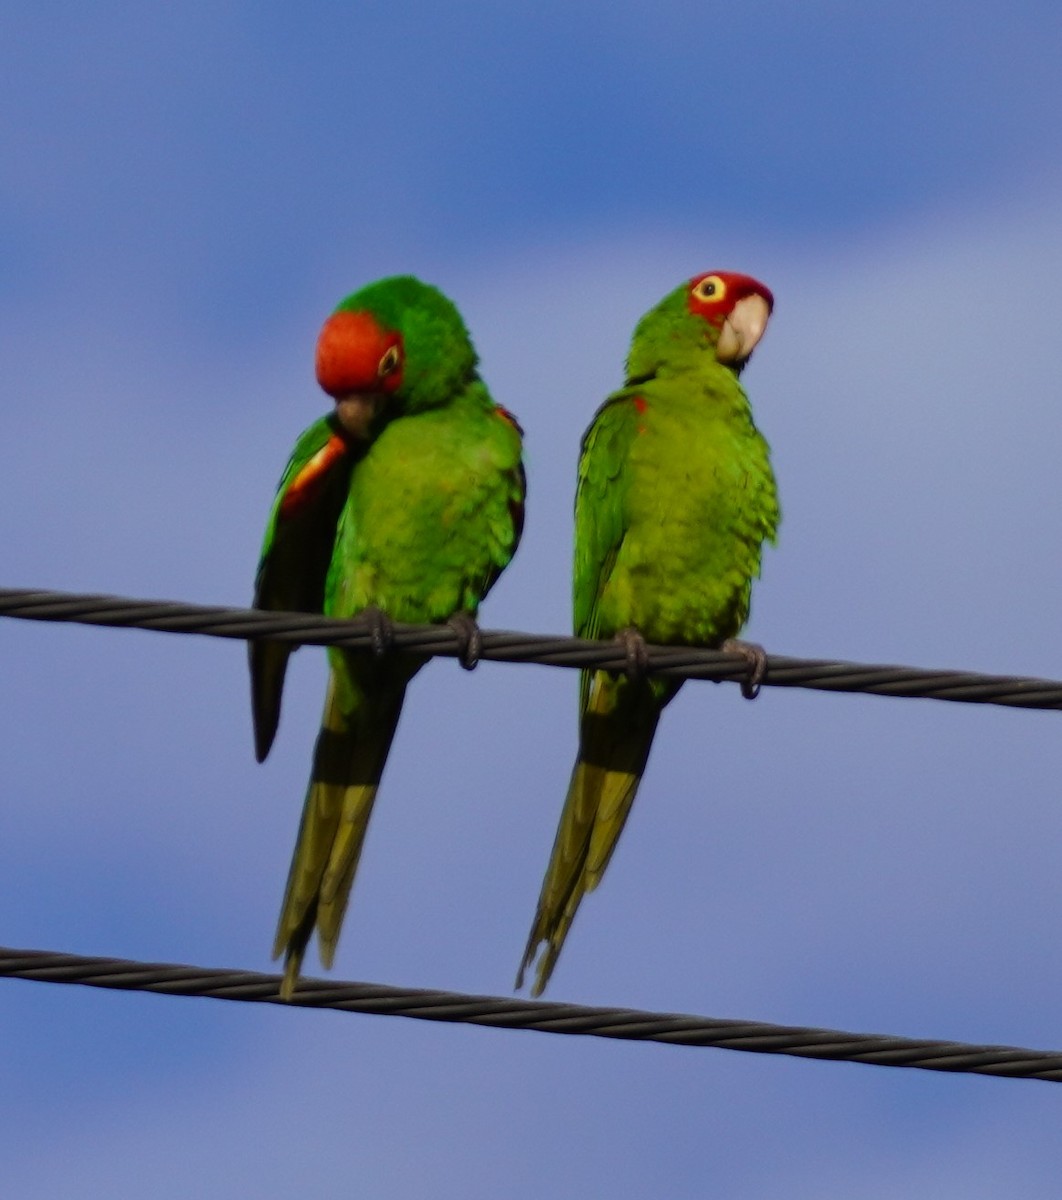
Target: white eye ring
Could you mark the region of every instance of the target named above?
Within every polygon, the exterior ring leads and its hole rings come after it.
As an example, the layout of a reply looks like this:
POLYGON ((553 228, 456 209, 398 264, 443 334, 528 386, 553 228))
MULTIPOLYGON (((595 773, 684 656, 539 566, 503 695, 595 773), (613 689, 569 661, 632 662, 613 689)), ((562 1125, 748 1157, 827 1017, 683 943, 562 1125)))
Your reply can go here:
POLYGON ((724 281, 719 275, 710 275, 699 281, 692 291, 699 300, 718 302, 725 298, 727 289, 724 281))
POLYGON ((390 346, 381 358, 378 367, 378 377, 383 378, 393 373, 399 367, 401 360, 400 353, 397 346, 390 346))

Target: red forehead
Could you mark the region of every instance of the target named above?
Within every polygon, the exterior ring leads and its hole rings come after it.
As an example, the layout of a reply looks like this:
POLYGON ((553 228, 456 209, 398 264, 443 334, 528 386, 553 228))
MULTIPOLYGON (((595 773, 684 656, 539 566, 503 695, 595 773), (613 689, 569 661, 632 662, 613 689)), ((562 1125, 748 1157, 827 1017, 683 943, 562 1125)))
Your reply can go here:
POLYGON ((350 311, 342 310, 332 314, 325 322, 318 338, 316 349, 316 375, 321 388, 333 396, 378 389, 380 385, 378 370, 383 355, 393 346, 401 347, 401 335, 382 327, 373 315, 366 311, 350 311))
POLYGON ((752 277, 741 273, 717 270, 705 272, 691 279, 687 286, 687 304, 690 311, 715 323, 719 322, 727 316, 739 300, 754 294, 760 295, 767 303, 769 312, 773 310, 773 295, 768 287, 752 277), (707 298, 700 296, 697 289, 704 281, 714 277, 724 284, 720 295, 707 298))

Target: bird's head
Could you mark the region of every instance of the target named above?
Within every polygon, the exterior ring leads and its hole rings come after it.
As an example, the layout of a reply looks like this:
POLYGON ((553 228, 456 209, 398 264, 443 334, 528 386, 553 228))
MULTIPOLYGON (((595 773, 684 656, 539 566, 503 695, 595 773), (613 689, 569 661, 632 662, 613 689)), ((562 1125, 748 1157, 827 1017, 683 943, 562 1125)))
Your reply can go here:
POLYGON ((743 366, 764 333, 773 308, 773 295, 767 287, 750 276, 732 272, 710 272, 693 278, 686 286, 686 304, 689 312, 716 330, 715 353, 717 360, 728 365, 743 366))
POLYGON ((316 346, 316 373, 319 384, 335 400, 337 420, 348 438, 365 441, 389 417, 443 404, 475 374, 476 355, 463 322, 455 306, 437 289, 410 276, 397 276, 368 285, 344 299, 324 324, 316 346))
POLYGON ((774 304, 772 292, 755 278, 737 272, 711 271, 696 276, 672 292, 644 316, 636 328, 628 361, 628 379, 650 378, 665 363, 681 362, 686 355, 710 349, 716 360, 739 374, 765 331, 774 304))

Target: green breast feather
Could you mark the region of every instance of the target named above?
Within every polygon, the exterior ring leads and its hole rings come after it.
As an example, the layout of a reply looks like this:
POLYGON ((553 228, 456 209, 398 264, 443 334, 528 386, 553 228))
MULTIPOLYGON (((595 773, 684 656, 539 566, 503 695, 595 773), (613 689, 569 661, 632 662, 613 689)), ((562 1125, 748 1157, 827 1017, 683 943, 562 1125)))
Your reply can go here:
POLYGON ((766 443, 754 426, 745 395, 732 372, 713 363, 694 377, 654 379, 614 394, 599 411, 583 443, 576 506, 576 550, 573 591, 575 629, 583 636, 611 637, 625 627, 636 627, 648 641, 712 645, 736 634, 748 616, 751 579, 759 574, 761 543, 775 538, 780 513, 766 443))

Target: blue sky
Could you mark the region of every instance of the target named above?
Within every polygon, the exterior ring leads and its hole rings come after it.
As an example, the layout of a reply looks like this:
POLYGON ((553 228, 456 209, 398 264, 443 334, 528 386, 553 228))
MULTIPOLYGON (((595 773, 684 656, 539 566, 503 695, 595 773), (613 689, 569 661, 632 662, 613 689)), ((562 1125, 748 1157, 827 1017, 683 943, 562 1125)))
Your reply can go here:
MULTIPOLYGON (((336 299, 375 276, 411 269, 451 293, 471 325, 490 386, 526 425, 530 487, 525 544, 482 611, 485 625, 559 632, 567 627, 570 518, 578 437, 616 382, 633 322, 679 280, 712 266, 751 271, 775 290, 777 312, 745 380, 779 475, 785 523, 756 591, 749 634, 776 652, 1062 676, 1058 386, 1062 303, 1061 13, 1056 5, 618 4, 434 5, 6 5, 0 32, 0 349, 7 389, 0 420, 0 529, 5 583, 245 604, 273 487, 297 432, 326 407, 312 380, 313 338, 336 299)), ((5 1175, 18 1195, 287 1195, 732 1197, 1055 1196, 1062 1160, 1052 1086, 101 993, 0 981, 5 1175)), ((1058 715, 768 690, 751 706, 731 687, 689 686, 666 713, 633 817, 603 887, 584 904, 549 993, 554 998, 938 1037, 1061 1047, 1058 715)), ((323 656, 297 655, 277 744, 266 766, 253 763, 243 646, 200 639, 1 622, 0 940, 9 945, 265 969, 323 693, 323 656)), ((340 977, 505 994, 521 953, 575 747, 575 676, 556 670, 433 663, 411 687, 337 958, 340 977)))

